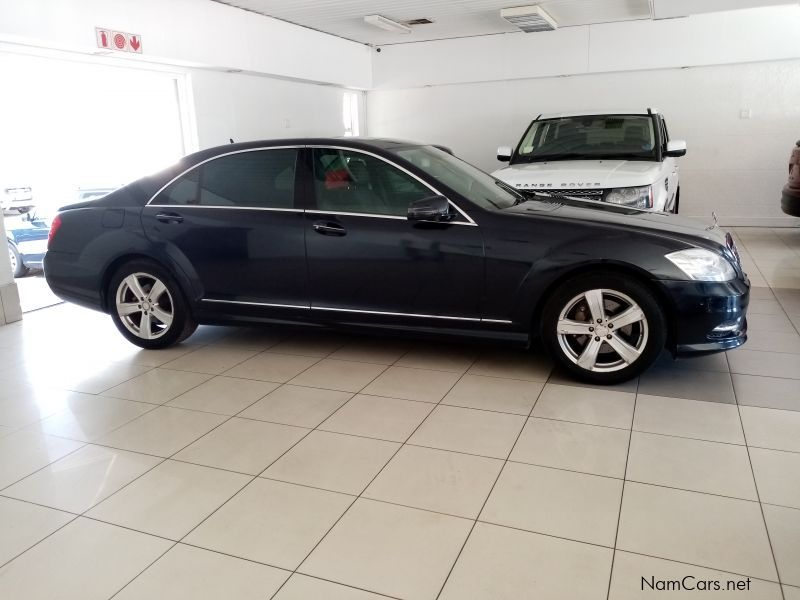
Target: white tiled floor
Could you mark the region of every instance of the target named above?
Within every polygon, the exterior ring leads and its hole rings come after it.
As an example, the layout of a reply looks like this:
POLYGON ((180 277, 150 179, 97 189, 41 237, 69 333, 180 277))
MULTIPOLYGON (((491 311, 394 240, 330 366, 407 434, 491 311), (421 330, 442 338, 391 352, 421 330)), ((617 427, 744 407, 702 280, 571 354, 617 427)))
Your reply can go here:
POLYGON ((203 327, 183 345, 163 352, 140 351, 124 342, 106 316, 66 305, 31 313, 23 322, 0 329, 0 598, 119 599, 274 598, 278 600, 477 599, 615 600, 662 597, 665 592, 642 590, 642 578, 750 581, 749 591, 711 594, 715 597, 798 600, 800 595, 800 238, 799 230, 740 229, 735 233, 754 284, 748 345, 729 354, 675 362, 666 357, 637 381, 609 389, 579 385, 558 373, 542 355, 465 343, 436 343, 281 330, 203 327))

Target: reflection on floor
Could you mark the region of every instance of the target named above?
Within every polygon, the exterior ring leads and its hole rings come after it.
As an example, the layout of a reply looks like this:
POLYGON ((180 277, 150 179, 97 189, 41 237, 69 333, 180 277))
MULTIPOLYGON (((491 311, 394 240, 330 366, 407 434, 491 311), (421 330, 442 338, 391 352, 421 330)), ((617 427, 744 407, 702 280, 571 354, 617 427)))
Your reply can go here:
POLYGON ((119 599, 182 598, 377 599, 660 598, 659 586, 686 576, 749 588, 720 598, 800 599, 800 273, 797 267, 800 231, 738 230, 739 245, 756 283, 750 313, 751 339, 743 349, 706 358, 673 362, 667 356, 638 380, 609 390, 581 386, 553 372, 547 359, 536 354, 464 344, 449 345, 258 329, 203 327, 183 345, 161 352, 140 351, 124 342, 106 316, 68 305, 31 313, 22 323, 0 328, 0 566, 0 598, 119 599))

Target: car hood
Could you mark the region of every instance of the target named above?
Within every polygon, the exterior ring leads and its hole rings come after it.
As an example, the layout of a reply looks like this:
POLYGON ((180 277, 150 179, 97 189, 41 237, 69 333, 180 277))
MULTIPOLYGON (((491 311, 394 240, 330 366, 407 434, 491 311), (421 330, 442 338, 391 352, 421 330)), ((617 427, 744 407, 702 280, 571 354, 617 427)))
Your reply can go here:
POLYGON ((585 160, 521 163, 515 164, 494 172, 493 176, 518 189, 537 189, 612 188, 650 185, 655 181, 661 168, 660 163, 649 161, 638 161, 605 159, 607 160, 585 160))
POLYGON ((601 203, 582 202, 570 205, 555 201, 528 200, 504 210, 504 213, 514 214, 525 217, 538 216, 551 216, 556 218, 607 225, 615 225, 682 241, 692 245, 699 245, 716 248, 726 245, 725 231, 714 226, 712 217, 706 220, 689 218, 668 213, 648 211, 601 203))

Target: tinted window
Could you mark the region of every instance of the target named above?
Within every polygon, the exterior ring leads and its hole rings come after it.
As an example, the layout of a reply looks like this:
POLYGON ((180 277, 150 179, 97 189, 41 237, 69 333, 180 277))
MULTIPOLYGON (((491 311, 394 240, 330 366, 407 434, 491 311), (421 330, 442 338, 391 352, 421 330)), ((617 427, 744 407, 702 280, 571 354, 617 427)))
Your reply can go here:
POLYGON ((445 151, 431 146, 415 146, 396 150, 397 154, 425 172, 482 208, 506 208, 512 206, 520 200, 520 195, 484 172, 445 151))
POLYGON ((175 181, 155 199, 154 204, 165 204, 267 208, 292 208, 294 204, 294 190, 297 149, 278 149, 237 153, 212 160, 175 181))
POLYGON ((407 215, 409 204, 416 200, 433 196, 434 192, 413 177, 382 160, 356 151, 329 149, 315 149, 313 154, 315 190, 318 209, 333 212, 347 212, 399 216, 407 215))

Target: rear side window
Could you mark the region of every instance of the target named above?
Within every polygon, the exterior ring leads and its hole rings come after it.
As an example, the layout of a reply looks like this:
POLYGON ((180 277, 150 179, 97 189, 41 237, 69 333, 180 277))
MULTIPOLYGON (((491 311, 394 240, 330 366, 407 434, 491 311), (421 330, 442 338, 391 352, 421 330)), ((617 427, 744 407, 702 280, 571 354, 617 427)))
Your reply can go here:
POLYGON ((221 157, 210 161, 183 176, 164 189, 151 203, 157 205, 184 205, 249 208, 293 208, 296 166, 298 149, 277 149, 243 152, 221 157))

